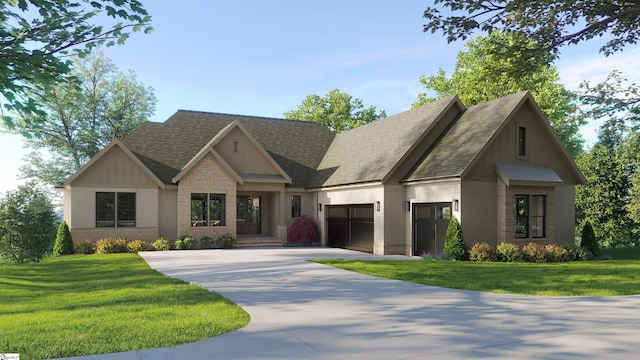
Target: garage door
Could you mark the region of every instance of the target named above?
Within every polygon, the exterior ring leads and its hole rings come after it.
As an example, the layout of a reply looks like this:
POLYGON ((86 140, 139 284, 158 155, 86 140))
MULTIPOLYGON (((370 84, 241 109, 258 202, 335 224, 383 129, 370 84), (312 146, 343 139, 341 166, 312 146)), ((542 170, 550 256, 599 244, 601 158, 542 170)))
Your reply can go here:
POLYGON ((434 255, 441 254, 443 250, 446 233, 451 216, 451 203, 426 203, 422 204, 414 204, 413 209, 413 254, 419 256, 429 253, 434 255))
POLYGON ((339 205, 327 206, 327 232, 328 246, 337 247, 373 253, 374 215, 374 209, 372 204, 359 204, 355 205, 339 205))

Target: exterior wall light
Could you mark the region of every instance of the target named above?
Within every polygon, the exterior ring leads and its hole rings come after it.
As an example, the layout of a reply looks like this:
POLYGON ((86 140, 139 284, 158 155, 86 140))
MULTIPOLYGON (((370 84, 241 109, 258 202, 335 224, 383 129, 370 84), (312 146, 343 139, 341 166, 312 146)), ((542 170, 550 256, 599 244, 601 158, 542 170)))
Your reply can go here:
POLYGON ((376 210, 379 211, 380 211, 381 207, 380 201, 376 201, 376 210))
POLYGON ((458 199, 454 199, 454 209, 455 211, 459 211, 459 201, 458 199))
POLYGON ((411 205, 410 201, 405 201, 405 209, 408 213, 411 209, 411 205))

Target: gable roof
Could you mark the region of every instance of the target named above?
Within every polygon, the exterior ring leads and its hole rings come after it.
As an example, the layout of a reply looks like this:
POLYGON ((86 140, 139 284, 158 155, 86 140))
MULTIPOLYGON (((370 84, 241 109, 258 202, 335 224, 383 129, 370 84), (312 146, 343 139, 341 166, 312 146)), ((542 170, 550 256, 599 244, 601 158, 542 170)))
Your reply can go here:
POLYGON ((155 173, 136 157, 120 140, 116 138, 111 141, 108 145, 92 158, 65 181, 61 186, 64 187, 69 185, 113 148, 116 147, 120 148, 125 154, 129 158, 138 166, 161 188, 165 187, 162 181, 157 177, 155 173))
POLYGON ((251 136, 277 164, 291 180, 291 186, 305 188, 313 177, 317 167, 335 135, 320 123, 247 116, 179 110, 163 123, 146 122, 122 140, 139 159, 166 184, 173 184, 172 180, 200 153, 212 142, 217 135, 235 121, 242 125, 251 136))
POLYGON ((451 96, 417 108, 337 134, 319 166, 318 171, 310 187, 322 187, 378 181, 384 181, 390 174, 417 144, 442 117, 448 109, 456 104, 462 105, 457 96, 451 96))

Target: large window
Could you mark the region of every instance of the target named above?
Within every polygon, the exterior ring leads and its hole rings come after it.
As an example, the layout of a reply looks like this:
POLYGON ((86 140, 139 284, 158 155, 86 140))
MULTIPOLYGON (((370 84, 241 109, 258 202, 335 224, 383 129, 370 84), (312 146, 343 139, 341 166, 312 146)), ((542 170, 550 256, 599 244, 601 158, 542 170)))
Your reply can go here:
POLYGON ((292 218, 300 217, 301 215, 301 196, 299 195, 292 195, 291 200, 291 214, 292 218))
POLYGON ((515 238, 545 238, 546 220, 546 196, 542 195, 516 195, 515 208, 516 223, 515 234, 515 238))
POLYGON ((136 227, 136 193, 124 192, 96 192, 96 227, 136 227))
POLYGON ((195 194, 191 194, 191 223, 193 227, 208 226, 225 226, 225 194, 220 194, 193 193, 195 194))

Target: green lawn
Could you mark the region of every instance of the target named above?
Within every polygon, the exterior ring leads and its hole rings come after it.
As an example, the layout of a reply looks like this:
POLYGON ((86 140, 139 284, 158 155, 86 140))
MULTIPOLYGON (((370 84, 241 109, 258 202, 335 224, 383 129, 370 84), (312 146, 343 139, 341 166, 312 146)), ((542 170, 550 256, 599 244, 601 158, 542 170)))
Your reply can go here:
MULTIPOLYGON (((636 260, 585 261, 562 263, 484 263, 453 261, 404 261, 382 260, 362 261, 340 260, 318 260, 317 262, 339 268, 370 275, 442 287, 500 293, 564 296, 604 296, 640 294, 640 261, 636 260)), ((640 251, 635 249, 625 250, 615 249, 615 251, 606 251, 616 259, 621 258, 639 259, 640 251)))
POLYGON ((249 315, 239 307, 219 295, 179 280, 169 278, 151 269, 142 258, 135 254, 110 254, 106 255, 80 255, 49 259, 41 263, 17 265, 0 265, 0 353, 20 353, 23 360, 118 352, 168 346, 196 341, 236 330, 248 325, 249 315))

